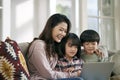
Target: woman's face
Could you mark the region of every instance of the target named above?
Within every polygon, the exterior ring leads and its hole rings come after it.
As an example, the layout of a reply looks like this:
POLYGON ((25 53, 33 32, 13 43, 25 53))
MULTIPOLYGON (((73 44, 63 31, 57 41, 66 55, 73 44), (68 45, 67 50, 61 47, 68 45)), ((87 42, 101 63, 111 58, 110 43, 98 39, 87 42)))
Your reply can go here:
POLYGON ((67 30, 67 25, 68 27, 67 23, 63 22, 60 23, 53 28, 52 33, 52 37, 54 40, 55 41, 59 43, 59 41, 60 43, 62 39, 64 39, 62 38, 66 36, 67 30))
POLYGON ((86 53, 89 54, 93 54, 94 52, 98 47, 98 43, 96 41, 94 42, 85 42, 83 43, 83 47, 86 53))

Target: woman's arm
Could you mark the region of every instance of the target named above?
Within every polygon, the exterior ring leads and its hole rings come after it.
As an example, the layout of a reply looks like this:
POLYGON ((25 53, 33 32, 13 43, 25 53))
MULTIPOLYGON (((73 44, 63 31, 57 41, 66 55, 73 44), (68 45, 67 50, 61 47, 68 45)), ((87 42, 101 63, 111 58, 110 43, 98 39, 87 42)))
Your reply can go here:
MULTIPOLYGON (((38 74, 44 78, 49 79, 54 79, 63 78, 67 78, 71 76, 72 77, 72 75, 71 75, 70 74, 66 72, 62 72, 54 71, 51 67, 50 63, 47 58, 46 55, 45 50, 45 46, 44 42, 40 40, 36 40, 35 43, 34 41, 30 48, 30 52, 29 50, 30 54, 32 53, 31 58, 30 56, 30 60, 32 64, 36 69, 38 74)), ((77 76, 75 75, 73 75, 73 76, 77 76)))

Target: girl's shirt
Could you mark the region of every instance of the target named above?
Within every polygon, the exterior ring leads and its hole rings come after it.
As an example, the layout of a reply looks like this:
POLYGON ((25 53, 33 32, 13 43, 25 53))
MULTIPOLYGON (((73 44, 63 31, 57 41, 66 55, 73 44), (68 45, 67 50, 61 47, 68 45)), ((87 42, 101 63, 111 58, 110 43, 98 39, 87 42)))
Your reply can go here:
POLYGON ((27 54, 28 59, 27 62, 28 60, 27 64, 28 62, 28 67, 30 74, 30 80, 47 80, 52 79, 52 80, 60 78, 64 78, 75 77, 77 76, 77 73, 73 74, 71 74, 66 72, 62 72, 54 71, 54 69, 56 65, 58 58, 57 54, 55 57, 51 57, 49 61, 48 57, 46 55, 45 47, 46 43, 42 40, 35 40, 31 45, 29 49, 28 56, 27 54))
POLYGON ((64 58, 60 58, 58 61, 56 67, 55 65, 55 70, 64 72, 65 69, 72 67, 74 68, 74 71, 72 72, 75 72, 82 69, 82 66, 84 62, 82 59, 78 59, 77 57, 72 57, 74 58, 70 61, 67 60, 65 56, 64 58))

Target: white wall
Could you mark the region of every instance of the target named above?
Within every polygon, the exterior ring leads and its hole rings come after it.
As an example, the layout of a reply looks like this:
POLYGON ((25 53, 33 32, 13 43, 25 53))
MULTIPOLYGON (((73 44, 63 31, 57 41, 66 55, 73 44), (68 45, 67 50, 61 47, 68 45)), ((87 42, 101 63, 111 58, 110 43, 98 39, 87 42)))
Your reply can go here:
POLYGON ((34 0, 34 23, 36 24, 34 24, 36 28, 35 27, 34 36, 38 35, 37 36, 41 33, 39 32, 43 32, 42 31, 49 16, 50 11, 49 10, 49 0, 34 0))
POLYGON ((11 25, 10 27, 11 23, 11 19, 10 21, 11 17, 10 18, 11 14, 10 15, 11 11, 10 10, 11 6, 10 8, 11 4, 10 0, 2 0, 0 1, 2 5, 1 7, 0 18, 0 39, 2 40, 6 40, 4 39, 8 36, 10 36, 10 29, 11 25))
POLYGON ((115 42, 116 46, 116 49, 119 50, 120 50, 120 9, 117 8, 120 7, 119 3, 120 5, 120 0, 116 0, 115 5, 115 38, 116 36, 115 40, 116 44, 115 42))
POLYGON ((34 29, 33 25, 34 27, 34 22, 32 21, 34 21, 33 6, 33 0, 11 0, 11 38, 19 42, 26 41, 30 41, 32 39, 34 32, 33 34, 34 29))
MULTIPOLYGON (((4 18, 3 27, 0 27, 0 29, 2 29, 0 33, 2 34, 2 39, 4 40, 7 36, 11 36, 10 37, 18 42, 23 42, 27 41, 28 42, 32 40, 35 37, 39 36, 39 35, 43 29, 45 25, 46 21, 49 16, 50 12, 49 5, 49 0, 3 0, 5 3, 6 8, 7 8, 4 12, 4 18), (8 16, 5 16, 6 15, 8 16)), ((120 35, 119 37, 120 31, 120 10, 116 9, 119 7, 120 0, 115 0, 119 2, 114 3, 116 4, 115 13, 116 20, 115 21, 115 43, 116 41, 115 49, 119 50, 120 48, 119 42, 120 40, 120 35)), ((84 30, 83 28, 87 29, 86 28, 85 26, 88 24, 84 23, 87 21, 87 14, 83 14, 79 12, 80 14, 80 18, 79 18, 81 23, 80 24, 80 30, 84 30)), ((83 12, 87 10, 84 10, 86 6, 86 5, 80 5, 81 10, 79 11, 83 12)), ((86 3, 87 0, 80 0, 79 4, 80 3, 86 3)), ((73 25, 72 31, 75 32, 76 30, 73 25)), ((76 22, 74 18, 72 19, 73 21, 71 22, 76 22)), ((76 13, 72 13, 75 15, 76 15, 76 13)), ((74 25, 77 23, 72 24, 74 25)), ((76 8, 74 7, 73 7, 74 9, 76 8)))
POLYGON ((24 41, 28 42, 32 41, 34 37, 38 37, 42 30, 43 30, 44 26, 45 23, 48 16, 48 10, 47 12, 48 8, 47 10, 48 5, 47 2, 49 0, 11 0, 11 38, 17 41, 18 42, 26 42, 24 41))

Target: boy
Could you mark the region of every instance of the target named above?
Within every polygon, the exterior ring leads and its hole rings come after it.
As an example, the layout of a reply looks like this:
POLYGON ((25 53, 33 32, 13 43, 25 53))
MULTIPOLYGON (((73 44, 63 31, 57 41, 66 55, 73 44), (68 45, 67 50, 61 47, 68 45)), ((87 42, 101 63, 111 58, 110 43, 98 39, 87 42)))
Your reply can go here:
POLYGON ((102 62, 107 60, 108 59, 108 55, 107 51, 105 52, 106 51, 102 49, 100 50, 99 46, 100 38, 99 34, 95 31, 93 30, 86 30, 82 32, 80 36, 81 46, 82 44, 83 50, 81 52, 81 58, 86 62, 102 62))

